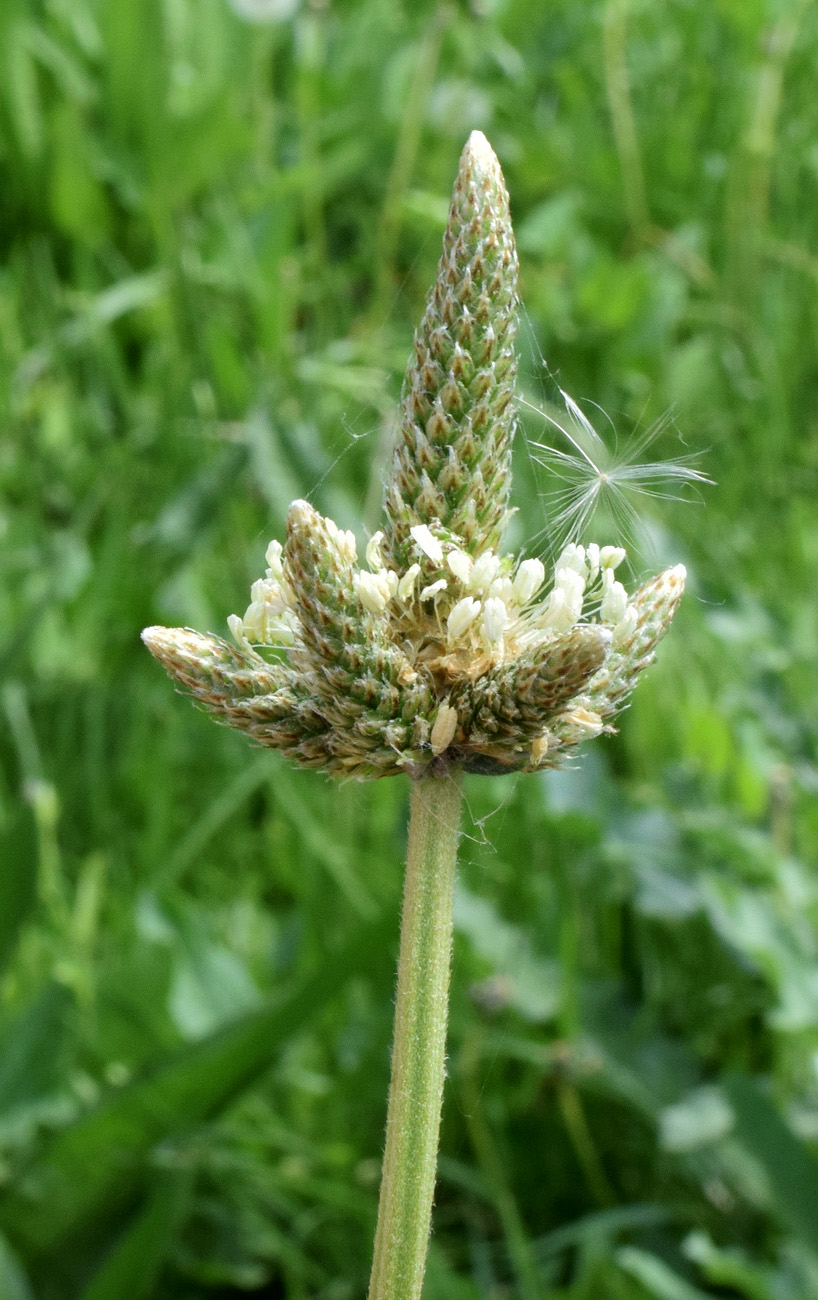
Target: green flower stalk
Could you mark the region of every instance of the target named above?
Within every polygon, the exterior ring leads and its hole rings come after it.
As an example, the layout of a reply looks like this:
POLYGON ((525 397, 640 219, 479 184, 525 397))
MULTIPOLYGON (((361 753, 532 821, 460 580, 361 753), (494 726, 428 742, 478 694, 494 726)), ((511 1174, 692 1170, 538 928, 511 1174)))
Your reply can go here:
POLYGON ((492 774, 560 767, 589 739, 609 730, 670 624, 684 589, 684 567, 670 568, 629 595, 615 574, 626 553, 620 547, 568 543, 549 572, 541 560, 502 554, 498 545, 508 516, 515 412, 517 260, 505 184, 496 158, 482 133, 473 132, 461 156, 439 265, 405 379, 400 431, 385 484, 383 529, 370 538, 361 564, 355 538, 301 500, 290 506, 285 543, 270 542, 265 576, 254 583, 246 614, 228 619, 234 642, 184 629, 148 628, 142 639, 179 685, 222 721, 305 766, 355 780, 408 774, 413 790, 384 1169, 370 1300, 409 1300, 420 1295, 430 1226, 444 1068, 453 886, 462 773, 492 774))

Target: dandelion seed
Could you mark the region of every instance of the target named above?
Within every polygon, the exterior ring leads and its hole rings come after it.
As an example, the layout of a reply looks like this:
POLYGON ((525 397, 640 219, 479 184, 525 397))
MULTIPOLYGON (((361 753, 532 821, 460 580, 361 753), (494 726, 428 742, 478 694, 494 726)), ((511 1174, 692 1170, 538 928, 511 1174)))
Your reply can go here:
POLYGON ((527 402, 521 403, 545 419, 566 443, 567 447, 532 441, 532 458, 552 475, 558 485, 546 495, 546 502, 554 511, 549 520, 548 529, 564 545, 583 535, 599 510, 606 511, 615 530, 632 546, 640 532, 639 498, 649 497, 667 500, 686 500, 679 490, 686 484, 710 484, 714 481, 696 467, 697 455, 691 454, 659 461, 647 461, 643 458, 648 450, 666 430, 671 420, 669 413, 663 416, 625 446, 608 446, 570 395, 560 389, 566 415, 560 418, 527 402))

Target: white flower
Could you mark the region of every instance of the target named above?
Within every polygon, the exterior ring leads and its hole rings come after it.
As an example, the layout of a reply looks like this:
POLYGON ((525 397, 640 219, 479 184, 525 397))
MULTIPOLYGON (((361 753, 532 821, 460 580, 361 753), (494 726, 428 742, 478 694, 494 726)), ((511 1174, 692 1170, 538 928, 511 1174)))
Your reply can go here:
POLYGON ((420 564, 414 563, 408 568, 406 572, 399 580, 397 588, 397 595, 400 602, 405 603, 412 597, 417 579, 420 572, 420 564))
POLYGON ((487 593, 489 597, 499 598, 508 606, 512 605, 515 599, 513 585, 511 578, 507 576, 503 576, 494 579, 489 588, 487 593))
POLYGON ((457 729, 458 717, 457 710, 446 702, 442 702, 440 706, 431 731, 430 741, 433 754, 438 755, 446 750, 453 739, 457 729))
MULTIPOLYGON (((617 581, 609 581, 606 585, 600 608, 600 617, 604 622, 618 625, 624 617, 628 607, 628 595, 623 585, 617 581)), ((612 576, 612 571, 607 569, 606 574, 612 576)))
POLYGON ((228 615, 227 622, 228 626, 238 646, 242 649, 246 649, 251 646, 245 634, 243 622, 240 615, 228 615))
POLYGON ((481 602, 471 597, 465 597, 454 605, 447 619, 447 629, 450 640, 455 640, 465 632, 479 614, 481 607, 481 602))
POLYGON ((252 602, 247 608, 242 619, 242 623, 245 635, 252 643, 262 644, 266 641, 267 623, 264 603, 252 602))
POLYGON ((599 553, 599 565, 601 569, 608 570, 606 569, 614 570, 620 565, 625 558, 626 552, 624 548, 613 546, 603 546, 599 553))
POLYGON ((447 554, 446 561, 448 566, 452 573, 458 580, 464 584, 468 582, 473 566, 473 560, 467 553, 459 549, 454 549, 447 554))
POLYGON ((483 593, 487 590, 496 577, 500 567, 500 559, 495 553, 488 551, 482 554, 475 562, 472 568, 468 583, 469 590, 483 593))
POLYGON ((581 616, 585 584, 584 578, 581 573, 571 568, 559 568, 556 575, 555 588, 564 591, 567 604, 575 613, 577 619, 581 616))
POLYGON ((441 542, 433 534, 427 525, 422 524, 411 527, 410 533, 420 551, 426 555, 435 564, 443 564, 443 550, 441 542))
POLYGON ((358 596, 364 608, 374 613, 383 612, 390 597, 390 585, 386 573, 371 574, 361 570, 355 576, 354 580, 358 596))
POLYGON ((624 614, 613 629, 612 644, 615 649, 622 649, 636 630, 638 620, 636 608, 629 604, 624 614))
POLYGON ((579 706, 558 715, 553 721, 564 727, 563 738, 569 741, 577 739, 584 739, 599 735, 603 729, 603 723, 600 715, 584 707, 579 706))
MULTIPOLYGON (((244 637, 251 643, 266 645, 291 645, 294 641, 294 631, 286 611, 275 611, 267 602, 253 601, 248 607, 241 622, 244 637)), ((236 636, 236 616, 232 616, 228 623, 236 636)))
POLYGON ((348 564, 354 564, 357 557, 357 546, 354 534, 350 531, 341 530, 331 519, 326 518, 324 522, 330 538, 334 544, 340 558, 348 564))
POLYGON ((501 646, 504 632, 509 620, 506 606, 500 598, 490 597, 485 604, 483 619, 483 633, 487 644, 491 647, 501 646))
POLYGON ((570 542, 563 550, 555 565, 555 572, 564 569, 574 571, 586 579, 588 572, 588 568, 586 564, 586 554, 584 546, 570 542))
POLYGON ((525 560, 519 565, 513 580, 513 590, 516 601, 521 605, 528 603, 540 588, 545 580, 545 569, 543 564, 539 559, 534 558, 525 560))
POLYGON ((588 568, 587 582, 592 583, 598 574, 600 566, 600 549, 597 543, 589 543, 586 549, 586 560, 588 568))
POLYGON ((367 544, 365 553, 367 562, 370 568, 373 572, 377 572, 384 568, 383 560, 380 551, 380 546, 384 535, 383 531, 376 531, 367 544))
POLYGON ((543 613, 537 619, 538 627, 559 632, 568 632, 581 616, 585 584, 582 576, 573 569, 559 569, 556 576, 555 585, 548 599, 543 606, 543 613))
POLYGON ((280 582, 283 577, 283 548, 281 543, 276 540, 272 540, 269 544, 265 556, 268 567, 268 576, 280 582))
POLYGON ((445 579, 440 579, 422 589, 419 596, 420 602, 436 597, 439 593, 447 588, 447 583, 445 579))
POLYGON ((281 584, 268 579, 259 579, 251 586, 251 602, 265 605, 271 615, 280 615, 288 606, 289 602, 285 593, 285 586, 289 595, 293 593, 284 579, 281 584))

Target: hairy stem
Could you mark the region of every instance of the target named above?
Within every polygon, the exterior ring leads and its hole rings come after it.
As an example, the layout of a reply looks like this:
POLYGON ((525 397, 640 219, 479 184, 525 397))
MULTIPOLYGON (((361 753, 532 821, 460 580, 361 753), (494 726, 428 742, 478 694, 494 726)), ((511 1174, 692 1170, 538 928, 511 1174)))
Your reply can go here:
POLYGON ((400 948, 394 1039, 383 1171, 369 1300, 418 1300, 422 1289, 433 1204, 444 1074, 452 932, 453 897, 462 779, 459 773, 440 778, 429 775, 413 784, 400 948))

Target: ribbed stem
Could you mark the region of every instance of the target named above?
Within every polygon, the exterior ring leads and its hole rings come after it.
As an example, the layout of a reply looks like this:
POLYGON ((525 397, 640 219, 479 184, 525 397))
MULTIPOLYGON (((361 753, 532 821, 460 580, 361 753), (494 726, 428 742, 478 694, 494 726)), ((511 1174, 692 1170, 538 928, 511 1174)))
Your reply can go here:
POLYGON ((386 1142, 369 1300, 418 1300, 421 1294, 431 1222, 444 1077, 455 870, 462 792, 459 772, 440 778, 429 775, 413 784, 399 962, 392 1069, 387 1116, 386 1142))

